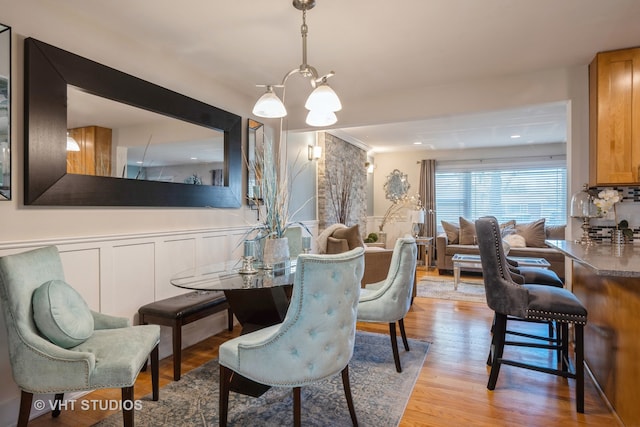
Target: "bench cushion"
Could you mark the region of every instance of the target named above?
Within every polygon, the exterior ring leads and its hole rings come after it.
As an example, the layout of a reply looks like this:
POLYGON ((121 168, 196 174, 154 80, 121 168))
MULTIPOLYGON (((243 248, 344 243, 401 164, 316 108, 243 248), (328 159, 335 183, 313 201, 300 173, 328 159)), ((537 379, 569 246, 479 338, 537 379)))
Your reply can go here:
POLYGON ((220 292, 209 292, 195 291, 192 292, 161 300, 140 307, 138 311, 141 314, 146 314, 175 319, 188 316, 188 315, 200 312, 200 311, 227 302, 224 294, 220 292))

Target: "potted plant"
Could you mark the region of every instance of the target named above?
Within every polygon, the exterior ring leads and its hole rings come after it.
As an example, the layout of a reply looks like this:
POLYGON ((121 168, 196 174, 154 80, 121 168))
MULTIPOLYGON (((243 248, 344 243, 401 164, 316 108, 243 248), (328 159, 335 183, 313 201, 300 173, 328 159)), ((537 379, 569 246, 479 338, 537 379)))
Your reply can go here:
POLYGON ((302 170, 301 166, 296 168, 297 158, 293 166, 293 173, 289 170, 286 156, 280 146, 275 146, 272 139, 265 137, 264 150, 256 152, 256 161, 247 164, 254 173, 258 190, 253 201, 259 207, 258 224, 248 231, 247 236, 254 233, 253 239, 261 243, 263 265, 267 268, 289 258, 288 242, 285 233, 288 228, 295 224, 299 225, 311 234, 306 225, 300 222, 294 222, 290 219, 312 199, 308 199, 296 212, 290 212, 291 185, 302 170))

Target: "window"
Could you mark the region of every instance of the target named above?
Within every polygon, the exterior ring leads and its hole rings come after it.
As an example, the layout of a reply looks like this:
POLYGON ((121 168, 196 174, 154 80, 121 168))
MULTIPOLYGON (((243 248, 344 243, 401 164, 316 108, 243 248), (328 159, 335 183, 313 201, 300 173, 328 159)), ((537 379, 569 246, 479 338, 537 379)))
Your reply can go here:
POLYGON ((496 163, 489 165, 484 162, 462 164, 451 162, 438 163, 436 168, 436 212, 438 224, 443 220, 457 223, 460 216, 472 220, 487 215, 495 216, 499 221, 516 220, 517 224, 534 221, 540 218, 545 218, 548 225, 559 225, 566 224, 566 166, 564 158, 560 159, 555 158, 547 162, 515 162, 511 165, 496 163))

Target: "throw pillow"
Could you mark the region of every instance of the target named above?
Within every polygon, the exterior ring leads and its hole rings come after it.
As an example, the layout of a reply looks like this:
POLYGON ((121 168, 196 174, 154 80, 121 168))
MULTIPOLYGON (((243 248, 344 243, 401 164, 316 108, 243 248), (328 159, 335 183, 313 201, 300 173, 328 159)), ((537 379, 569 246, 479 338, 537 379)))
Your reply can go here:
POLYGON ((531 247, 537 247, 542 248, 546 247, 545 241, 546 237, 545 230, 545 219, 543 218, 536 221, 530 223, 520 224, 516 224, 516 233, 524 237, 526 242, 526 246, 531 247))
POLYGON ((65 282, 60 280, 52 280, 43 284, 34 291, 32 298, 33 313, 34 321, 39 331, 53 343, 64 348, 74 347, 82 343, 92 335, 94 328, 94 319, 88 306, 79 293, 65 282))
POLYGON ((446 235, 447 235, 448 244, 457 244, 459 240, 459 226, 456 224, 442 220, 441 223, 446 235))
POLYGON ((545 227, 545 231, 547 239, 556 240, 564 240, 565 238, 565 231, 566 225, 557 225, 553 226, 547 226, 545 227))
POLYGON ((505 240, 503 238, 502 243, 503 251, 505 256, 507 256, 509 252, 511 247, 509 243, 505 240))
POLYGON ((510 220, 499 225, 502 237, 515 233, 516 221, 514 220, 510 220))
POLYGON ((337 254, 349 251, 349 246, 346 239, 337 239, 331 236, 327 238, 326 253, 329 254, 337 254))
POLYGON ((460 229, 459 244, 464 245, 472 245, 477 244, 476 239, 476 234, 475 223, 468 220, 462 217, 459 217, 460 229))
POLYGON ((348 246, 348 250, 354 249, 358 247, 364 247, 364 242, 359 230, 359 226, 360 225, 356 224, 350 227, 341 228, 334 231, 331 237, 338 239, 346 239, 348 246))
MULTIPOLYGON (((523 236, 516 234, 512 234, 505 236, 503 239, 503 243, 509 244, 509 248, 523 248, 527 246, 525 238, 523 236)), ((505 251, 505 253, 509 253, 507 252, 505 251)))

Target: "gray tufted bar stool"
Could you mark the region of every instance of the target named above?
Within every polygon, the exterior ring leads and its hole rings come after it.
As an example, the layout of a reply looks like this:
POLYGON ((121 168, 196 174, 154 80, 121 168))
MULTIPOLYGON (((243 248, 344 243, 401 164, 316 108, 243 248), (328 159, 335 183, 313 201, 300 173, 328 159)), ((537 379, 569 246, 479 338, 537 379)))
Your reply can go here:
POLYGON ((499 223, 494 217, 482 217, 475 222, 482 265, 487 304, 495 313, 495 321, 492 342, 492 353, 491 370, 487 387, 490 391, 495 389, 501 365, 509 365, 574 379, 576 380, 576 412, 584 413, 584 326, 587 320, 587 311, 575 295, 566 289, 553 286, 533 284, 519 284, 513 281, 501 242, 499 223), (505 341, 507 320, 511 317, 528 320, 554 322, 560 325, 556 344, 551 345, 525 341, 515 342, 505 341), (503 358, 505 345, 554 349, 559 353, 557 368, 535 365, 518 360, 503 358), (574 351, 575 355, 574 364, 569 358, 569 324, 574 325, 575 339, 574 351))
MULTIPOLYGON (((518 262, 505 255, 509 268, 512 279, 519 284, 534 284, 558 287, 564 287, 564 283, 554 271, 540 267, 527 266, 523 267, 518 265, 518 262)), ((513 330, 507 329, 506 334, 547 341, 551 343, 557 343, 556 329, 558 329, 558 334, 561 332, 555 322, 529 319, 522 319, 515 317, 508 317, 507 321, 521 321, 539 323, 543 323, 548 325, 548 335, 544 337, 537 335, 534 336, 513 330)), ((487 361, 487 365, 491 365, 493 357, 492 353, 490 349, 487 361)), ((495 318, 491 330, 493 334, 495 322, 495 318)), ((558 353, 559 361, 562 354, 558 353)))

